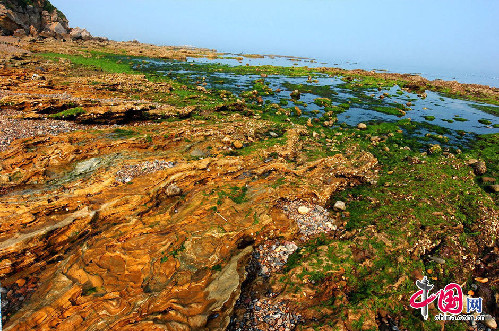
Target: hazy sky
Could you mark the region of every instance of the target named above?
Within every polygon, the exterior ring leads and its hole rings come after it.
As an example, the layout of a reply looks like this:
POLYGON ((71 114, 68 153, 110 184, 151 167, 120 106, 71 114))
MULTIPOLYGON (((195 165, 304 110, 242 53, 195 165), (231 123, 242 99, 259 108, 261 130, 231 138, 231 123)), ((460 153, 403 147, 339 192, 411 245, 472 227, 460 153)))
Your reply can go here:
POLYGON ((424 72, 447 77, 484 76, 499 80, 499 1, 495 0, 333 0, 245 0, 50 0, 68 16, 71 26, 85 27, 94 35, 108 37, 115 40, 137 40, 150 43, 172 45, 190 45, 217 49, 221 51, 276 54, 313 57, 338 63, 347 61, 358 62, 359 67, 411 72, 424 72))

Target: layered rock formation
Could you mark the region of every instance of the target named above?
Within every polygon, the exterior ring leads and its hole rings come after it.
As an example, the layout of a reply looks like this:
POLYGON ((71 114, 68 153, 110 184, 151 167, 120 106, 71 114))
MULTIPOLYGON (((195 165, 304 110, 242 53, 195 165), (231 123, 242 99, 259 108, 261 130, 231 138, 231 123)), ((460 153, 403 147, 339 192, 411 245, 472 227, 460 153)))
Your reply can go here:
POLYGON ((5 330, 28 330, 52 328, 60 330, 163 330, 224 329, 228 324, 246 276, 245 268, 253 252, 254 243, 277 237, 296 239, 303 235, 295 221, 286 216, 281 206, 284 201, 302 199, 323 205, 334 190, 372 180, 375 176, 377 160, 370 154, 355 152, 309 161, 302 144, 319 144, 302 128, 283 130, 268 121, 246 118, 237 113, 221 121, 184 119, 193 109, 162 108, 149 101, 138 100, 136 105, 122 99, 130 91, 138 88, 169 93, 171 87, 166 84, 148 82, 144 77, 96 73, 88 77, 78 77, 74 90, 60 83, 65 63, 44 64, 43 70, 37 69, 42 63, 26 60, 21 67, 5 68, 6 76, 0 76, 3 109, 10 109, 16 127, 20 127, 26 140, 15 140, 0 152, 0 219, 0 277, 6 290, 5 330), (178 121, 161 123, 141 122, 128 127, 105 126, 53 136, 43 136, 42 127, 28 135, 30 128, 22 124, 32 120, 42 126, 47 115, 88 102, 98 107, 88 112, 89 120, 107 119, 107 123, 120 123, 137 117, 126 111, 131 106, 136 114, 148 111, 150 116, 171 113, 178 121), (263 149, 257 147, 277 135, 287 143, 263 149), (227 156, 235 148, 248 148, 248 155, 227 156), (116 117, 118 107, 125 109, 123 116, 116 117), (278 179, 285 180, 281 186, 273 185, 278 179), (95 85, 95 79, 102 80, 103 85, 95 85), (112 86, 113 94, 102 86, 112 86))

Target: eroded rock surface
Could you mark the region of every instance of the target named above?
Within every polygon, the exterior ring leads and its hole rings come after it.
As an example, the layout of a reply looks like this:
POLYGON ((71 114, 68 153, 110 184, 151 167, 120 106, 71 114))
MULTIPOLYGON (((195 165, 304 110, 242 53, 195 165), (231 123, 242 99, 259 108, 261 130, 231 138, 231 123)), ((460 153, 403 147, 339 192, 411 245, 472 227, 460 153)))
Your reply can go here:
POLYGON ((373 168, 377 162, 370 154, 339 155, 311 162, 291 163, 284 160, 299 158, 300 141, 307 138, 299 129, 287 132, 290 144, 269 149, 263 153, 275 152, 283 156, 270 162, 262 161, 262 151, 244 156, 224 156, 216 152, 226 147, 222 141, 225 136, 239 137, 245 142, 249 131, 267 130, 268 122, 255 120, 241 124, 236 117, 220 125, 189 120, 179 123, 152 124, 140 130, 154 130, 156 134, 152 144, 141 136, 124 139, 101 132, 74 132, 52 137, 32 138, 14 142, 2 155, 2 174, 9 179, 3 185, 8 191, 0 197, 0 212, 2 219, 0 249, 1 258, 0 273, 6 287, 19 291, 13 284, 21 279, 29 285, 36 276, 36 289, 20 311, 11 316, 7 329, 27 330, 49 326, 60 328, 135 329, 192 329, 204 326, 215 329, 225 327, 245 276, 244 268, 252 252, 252 245, 240 244, 277 236, 287 236, 291 239, 300 234, 297 223, 285 216, 279 205, 283 199, 304 198, 311 202, 324 204, 332 192, 351 183, 360 183, 374 176, 373 168), (126 184, 116 181, 116 174, 127 164, 143 164, 153 159, 176 164, 139 174, 126 184), (194 148, 205 149, 209 144, 211 152, 208 158, 190 161, 188 151, 194 148), (172 184, 181 189, 182 195, 172 195, 167 192, 172 184), (270 184, 284 176, 286 184, 275 188, 270 184))
POLYGON ((67 34, 69 30, 68 21, 64 15, 60 12, 47 0, 37 0, 32 2, 13 0, 4 0, 0 2, 0 32, 5 35, 9 35, 18 34, 19 36, 34 35, 41 33, 51 36, 67 34))

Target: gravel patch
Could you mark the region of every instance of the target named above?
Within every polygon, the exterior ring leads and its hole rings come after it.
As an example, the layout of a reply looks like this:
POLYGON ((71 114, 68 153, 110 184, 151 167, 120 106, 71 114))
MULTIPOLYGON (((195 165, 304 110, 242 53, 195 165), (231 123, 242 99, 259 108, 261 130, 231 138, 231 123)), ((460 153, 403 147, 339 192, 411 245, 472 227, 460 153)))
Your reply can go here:
POLYGON ((160 160, 156 160, 152 161, 147 161, 139 164, 127 165, 125 166, 116 173, 116 182, 122 183, 126 183, 132 181, 136 177, 142 176, 142 175, 154 172, 171 168, 175 166, 175 162, 160 160))
POLYGON ((271 299, 265 298, 261 300, 254 300, 253 305, 253 309, 252 324, 248 330, 259 330, 279 331, 284 330, 289 331, 295 329, 297 324, 301 317, 290 312, 289 308, 286 302, 282 301, 274 303, 271 299))
POLYGON ((0 113, 0 151, 6 150, 12 142, 18 139, 30 138, 31 137, 49 135, 57 135, 83 129, 88 129, 88 126, 81 125, 70 122, 48 119, 48 118, 37 120, 28 120, 15 118, 19 113, 18 111, 8 110, 2 110, 0 113))
POLYGON ((277 240, 273 240, 271 241, 267 241, 261 245, 256 249, 256 254, 257 260, 260 265, 260 274, 264 276, 268 276, 272 273, 278 272, 284 267, 287 262, 289 256, 295 252, 299 248, 294 242, 290 241, 281 242, 277 240))
POLYGON ((337 230, 337 227, 334 223, 335 220, 331 218, 328 211, 321 206, 304 201, 296 200, 297 201, 287 202, 282 206, 283 210, 288 217, 296 222, 300 230, 300 232, 303 236, 302 239, 305 240, 312 236, 322 233, 325 233, 337 230))

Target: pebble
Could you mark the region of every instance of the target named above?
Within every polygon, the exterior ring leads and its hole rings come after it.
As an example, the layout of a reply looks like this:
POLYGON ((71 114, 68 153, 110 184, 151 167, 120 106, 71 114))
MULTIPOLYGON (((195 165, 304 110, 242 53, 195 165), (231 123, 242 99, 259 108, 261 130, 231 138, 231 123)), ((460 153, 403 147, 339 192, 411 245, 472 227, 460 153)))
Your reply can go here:
POLYGON ((342 201, 338 201, 334 204, 334 208, 335 210, 344 211, 346 210, 346 204, 342 201))
POLYGON ((234 148, 239 149, 243 148, 243 143, 241 141, 237 140, 233 142, 233 144, 234 148))
POLYGON ((487 283, 489 281, 488 278, 476 277, 478 278, 475 278, 476 281, 482 283, 487 283))
POLYGON ((497 324, 495 320, 492 316, 488 315, 486 315, 486 317, 484 321, 484 324, 488 327, 492 329, 496 329, 497 328, 497 324))
POLYGON ((443 259, 439 257, 431 256, 429 256, 429 260, 430 259, 439 264, 445 264, 446 261, 443 259))
POLYGON ((181 194, 182 192, 182 191, 177 185, 173 184, 172 184, 168 186, 165 193, 169 197, 177 196, 181 194))
POLYGON ((303 215, 307 214, 307 212, 308 214, 310 210, 311 209, 305 206, 301 206, 298 208, 298 212, 303 215))

